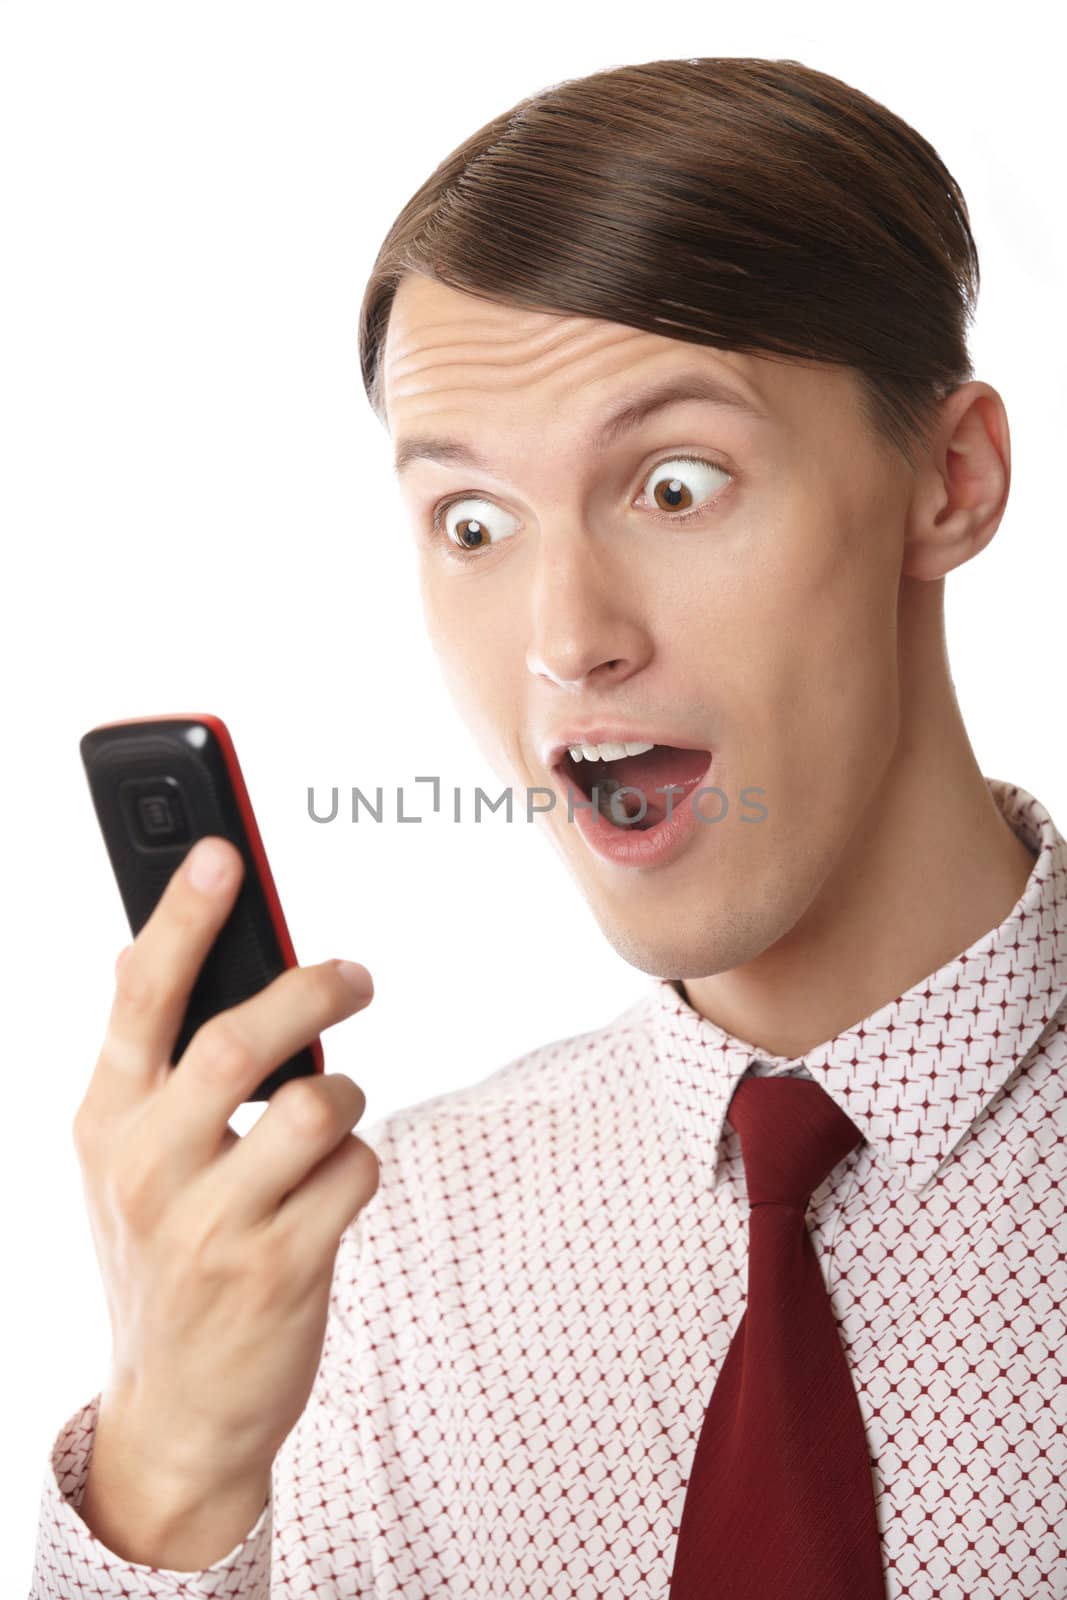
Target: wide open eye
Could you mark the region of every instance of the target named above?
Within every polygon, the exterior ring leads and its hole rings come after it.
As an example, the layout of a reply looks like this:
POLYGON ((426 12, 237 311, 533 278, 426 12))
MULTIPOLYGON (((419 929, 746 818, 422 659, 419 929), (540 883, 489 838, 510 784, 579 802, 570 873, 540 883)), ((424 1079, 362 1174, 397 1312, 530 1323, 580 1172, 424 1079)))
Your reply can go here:
POLYGON ((657 464, 645 481, 646 489, 649 484, 653 485, 650 497, 653 508, 673 520, 679 521, 702 510, 715 491, 715 478, 730 480, 730 474, 714 463, 687 456, 669 458, 657 464))
POLYGON ((435 531, 443 528, 449 540, 465 553, 472 553, 491 544, 498 544, 516 531, 515 527, 506 528, 506 515, 491 501, 465 495, 446 502, 437 508, 433 520, 435 531), (465 514, 456 517, 452 514, 461 508, 465 514))
MULTIPOLYGON (((716 479, 731 481, 731 474, 715 463, 696 457, 682 455, 668 458, 658 464, 645 480, 645 486, 652 485, 652 505, 657 515, 677 523, 700 513, 715 495, 716 479)), ((467 494, 445 501, 433 512, 432 525, 434 532, 444 531, 450 542, 464 555, 472 554, 511 537, 517 530, 515 523, 490 500, 467 494)))

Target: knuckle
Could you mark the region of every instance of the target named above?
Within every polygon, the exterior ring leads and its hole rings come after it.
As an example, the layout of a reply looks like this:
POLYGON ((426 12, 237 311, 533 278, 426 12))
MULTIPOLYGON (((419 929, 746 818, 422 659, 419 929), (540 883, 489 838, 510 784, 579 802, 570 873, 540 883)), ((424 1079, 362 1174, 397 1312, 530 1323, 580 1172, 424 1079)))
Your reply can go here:
POLYGON ((377 1152, 357 1135, 351 1134, 348 1141, 350 1158, 360 1178, 364 1195, 363 1204, 376 1193, 380 1183, 381 1165, 377 1152))
POLYGON ((228 1014, 221 1013, 202 1025, 189 1047, 191 1052, 195 1043, 195 1056, 209 1076, 228 1082, 242 1082, 256 1067, 255 1052, 251 1044, 228 1014))
POLYGON ((79 1157, 83 1159, 88 1154, 92 1141, 93 1135, 90 1114, 83 1103, 78 1109, 74 1116, 70 1125, 70 1134, 73 1146, 79 1157))
POLYGON ((136 951, 132 951, 120 967, 115 980, 116 998, 120 1009, 131 1016, 142 1016, 151 1011, 157 1003, 157 988, 146 969, 142 958, 136 951))
POLYGON ((370 1187, 370 1196, 374 1195, 379 1188, 381 1176, 381 1163, 377 1154, 371 1147, 364 1144, 363 1148, 366 1153, 365 1162, 366 1173, 370 1187))
POLYGON ((114 1209, 131 1229, 136 1231, 148 1226, 155 1216, 158 1187, 157 1162, 128 1154, 119 1160, 106 1176, 105 1183, 114 1209))
POLYGON ((346 1126, 350 1129, 362 1118, 366 1108, 366 1096, 359 1084, 345 1074, 329 1074, 326 1081, 335 1080, 343 1086, 344 1092, 348 1105, 346 1126))
POLYGON ((316 1012, 330 1014, 336 1010, 339 1001, 344 995, 345 986, 332 967, 319 965, 301 969, 305 986, 316 1012))
POLYGON ((77 1162, 84 1178, 95 1179, 106 1158, 108 1141, 100 1125, 86 1112, 80 1110, 71 1123, 71 1140, 77 1162))
MULTIPOLYGON (((101 1049, 98 1056, 94 1075, 109 1076, 114 1071, 124 1072, 138 1070, 142 1061, 141 1028, 132 1024, 130 1017, 125 1019, 118 1013, 113 1013, 109 1019, 101 1049)), ((90 1084, 90 1097, 94 1088, 90 1084)))
POLYGON ((336 1124, 336 1113, 333 1107, 310 1078, 289 1080, 276 1095, 282 1113, 290 1123, 302 1133, 318 1138, 324 1138, 334 1131, 336 1124))

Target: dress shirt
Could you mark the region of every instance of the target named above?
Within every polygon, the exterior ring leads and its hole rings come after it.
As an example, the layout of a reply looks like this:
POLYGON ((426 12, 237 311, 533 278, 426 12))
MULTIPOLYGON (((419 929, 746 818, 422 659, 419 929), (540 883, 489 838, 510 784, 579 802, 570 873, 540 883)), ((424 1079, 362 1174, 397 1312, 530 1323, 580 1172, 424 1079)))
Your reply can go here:
POLYGON ((794 1061, 766 1054, 699 1015, 668 979, 652 979, 613 1021, 530 1050, 476 1083, 392 1113, 361 1132, 381 1157, 380 1188, 341 1238, 322 1362, 309 1403, 275 1460, 271 1496, 246 1538, 205 1571, 182 1574, 120 1560, 92 1536, 77 1514, 93 1441, 98 1394, 61 1427, 44 1476, 31 1600, 238 1597, 242 1600, 666 1600, 687 1481, 709 1396, 745 1305, 748 1215, 740 1142, 724 1116, 745 1071, 807 1073, 828 1092, 866 1137, 815 1191, 807 1214, 869 1438, 889 1600, 1067 1600, 1067 1099, 1067 844, 1043 805, 1016 785, 985 779, 1004 816, 1036 857, 1026 887, 1004 922, 880 1010, 794 1061))

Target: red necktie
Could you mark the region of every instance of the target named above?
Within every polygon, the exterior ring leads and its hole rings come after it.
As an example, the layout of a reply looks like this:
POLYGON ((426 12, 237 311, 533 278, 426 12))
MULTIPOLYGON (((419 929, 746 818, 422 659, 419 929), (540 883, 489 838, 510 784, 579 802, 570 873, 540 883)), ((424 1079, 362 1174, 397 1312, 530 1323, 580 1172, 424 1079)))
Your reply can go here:
POLYGON ((670 1590, 670 1600, 886 1600, 869 1451, 862 1416, 805 1215, 811 1195, 864 1136, 819 1084, 809 1078, 749 1076, 740 1081, 726 1117, 740 1137, 750 1207, 747 1303, 707 1406, 684 1502, 670 1590))

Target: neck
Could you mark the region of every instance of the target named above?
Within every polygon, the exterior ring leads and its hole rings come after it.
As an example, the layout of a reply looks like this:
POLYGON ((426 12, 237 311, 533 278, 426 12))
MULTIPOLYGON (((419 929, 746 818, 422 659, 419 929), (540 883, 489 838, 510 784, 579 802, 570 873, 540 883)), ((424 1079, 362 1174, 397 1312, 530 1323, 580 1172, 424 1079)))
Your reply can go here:
POLYGON ((956 957, 1005 919, 1024 890, 1035 859, 998 810, 972 750, 952 685, 945 647, 940 583, 920 583, 902 580, 899 665, 901 696, 900 737, 875 799, 862 816, 819 895, 788 934, 744 966, 677 984, 693 1008, 735 1036, 772 1055, 796 1058, 859 1022, 956 957))

